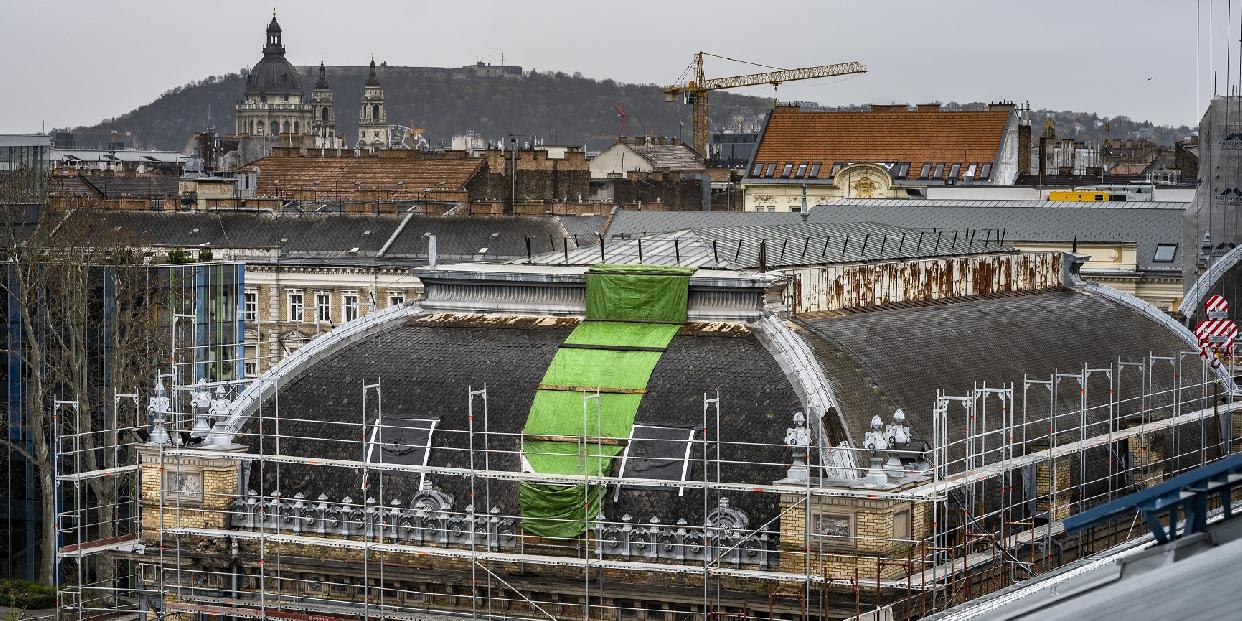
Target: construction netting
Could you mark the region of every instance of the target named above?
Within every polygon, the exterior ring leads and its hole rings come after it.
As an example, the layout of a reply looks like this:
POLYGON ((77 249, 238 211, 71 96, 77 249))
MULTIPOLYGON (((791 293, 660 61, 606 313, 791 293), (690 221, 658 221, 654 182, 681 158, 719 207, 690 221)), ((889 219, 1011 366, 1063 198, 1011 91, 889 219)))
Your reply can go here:
MULTIPOLYGON (((541 382, 524 429, 523 454, 527 465, 533 472, 591 477, 605 476, 631 434, 635 416, 654 367, 687 316, 689 278, 695 269, 643 265, 623 266, 599 264, 587 272, 586 320, 579 324, 559 348, 541 382)), ((523 529, 527 533, 545 537, 567 538, 581 535, 601 510, 605 486, 584 483, 579 485, 522 483, 520 493, 523 529)))

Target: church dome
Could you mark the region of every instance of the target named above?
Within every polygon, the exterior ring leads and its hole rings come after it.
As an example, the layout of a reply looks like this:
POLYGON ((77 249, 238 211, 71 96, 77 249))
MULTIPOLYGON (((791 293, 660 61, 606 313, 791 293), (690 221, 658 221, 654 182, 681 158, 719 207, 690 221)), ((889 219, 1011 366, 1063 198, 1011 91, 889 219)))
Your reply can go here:
POLYGON ((267 28, 266 44, 263 50, 263 58, 254 66, 247 79, 245 95, 302 95, 301 75, 285 57, 285 49, 281 42, 281 29, 274 15, 267 28))

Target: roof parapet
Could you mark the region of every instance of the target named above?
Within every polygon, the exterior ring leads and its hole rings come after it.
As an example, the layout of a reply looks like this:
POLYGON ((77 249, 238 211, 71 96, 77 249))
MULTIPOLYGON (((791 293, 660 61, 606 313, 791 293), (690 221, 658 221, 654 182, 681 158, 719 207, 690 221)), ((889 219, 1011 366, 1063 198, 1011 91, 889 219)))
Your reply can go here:
MULTIPOLYGON (((586 305, 586 273, 589 268, 580 266, 548 266, 476 263, 465 263, 415 269, 415 273, 424 285, 425 297, 421 304, 426 311, 448 313, 485 313, 563 316, 585 315, 586 305)), ((768 299, 780 299, 769 295, 771 288, 784 286, 777 278, 764 274, 749 274, 728 270, 700 270, 690 277, 688 311, 690 321, 755 321, 770 311, 768 299)))

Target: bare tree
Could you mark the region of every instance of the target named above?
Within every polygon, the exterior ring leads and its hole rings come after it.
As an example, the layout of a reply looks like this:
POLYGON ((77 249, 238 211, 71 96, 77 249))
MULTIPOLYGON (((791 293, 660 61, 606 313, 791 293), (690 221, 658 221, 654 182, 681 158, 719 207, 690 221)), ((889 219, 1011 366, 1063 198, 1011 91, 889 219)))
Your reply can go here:
MULTIPOLYGON (((90 214, 5 200, 5 186, 0 184, 0 202, 7 224, 0 249, 7 274, 0 281, 0 289, 17 319, 18 338, 7 349, 21 361, 25 422, 30 447, 0 437, 0 445, 23 456, 35 467, 41 511, 39 581, 53 583, 57 542, 54 467, 54 435, 73 439, 75 467, 85 472, 118 466, 122 453, 111 449, 122 442, 112 421, 113 390, 131 391, 151 385, 159 359, 157 344, 164 333, 159 278, 154 277, 140 250, 120 231, 101 231, 90 214), (53 408, 54 400, 77 402, 77 410, 53 408)), ((85 529, 83 539, 107 539, 114 535, 119 494, 132 475, 89 478, 85 497, 87 521, 74 526, 85 529)), ((107 567, 100 568, 96 577, 105 581, 111 577, 107 567)))

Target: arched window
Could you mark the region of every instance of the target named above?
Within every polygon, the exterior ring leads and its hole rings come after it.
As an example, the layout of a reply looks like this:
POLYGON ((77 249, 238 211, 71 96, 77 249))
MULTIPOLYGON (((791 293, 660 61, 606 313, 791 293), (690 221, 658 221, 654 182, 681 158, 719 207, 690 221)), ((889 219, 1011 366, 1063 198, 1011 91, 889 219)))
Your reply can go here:
POLYGON ((273 120, 270 125, 271 135, 275 135, 279 133, 279 126, 277 121, 273 120))
POLYGON ((329 114, 326 106, 321 109, 321 120, 322 124, 327 125, 329 121, 328 119, 329 114))
POLYGON ((372 120, 377 122, 380 118, 380 108, 379 104, 372 104, 372 120))
POLYGON ((298 121, 294 121, 293 126, 293 133, 297 134, 300 133, 300 124, 298 121))

